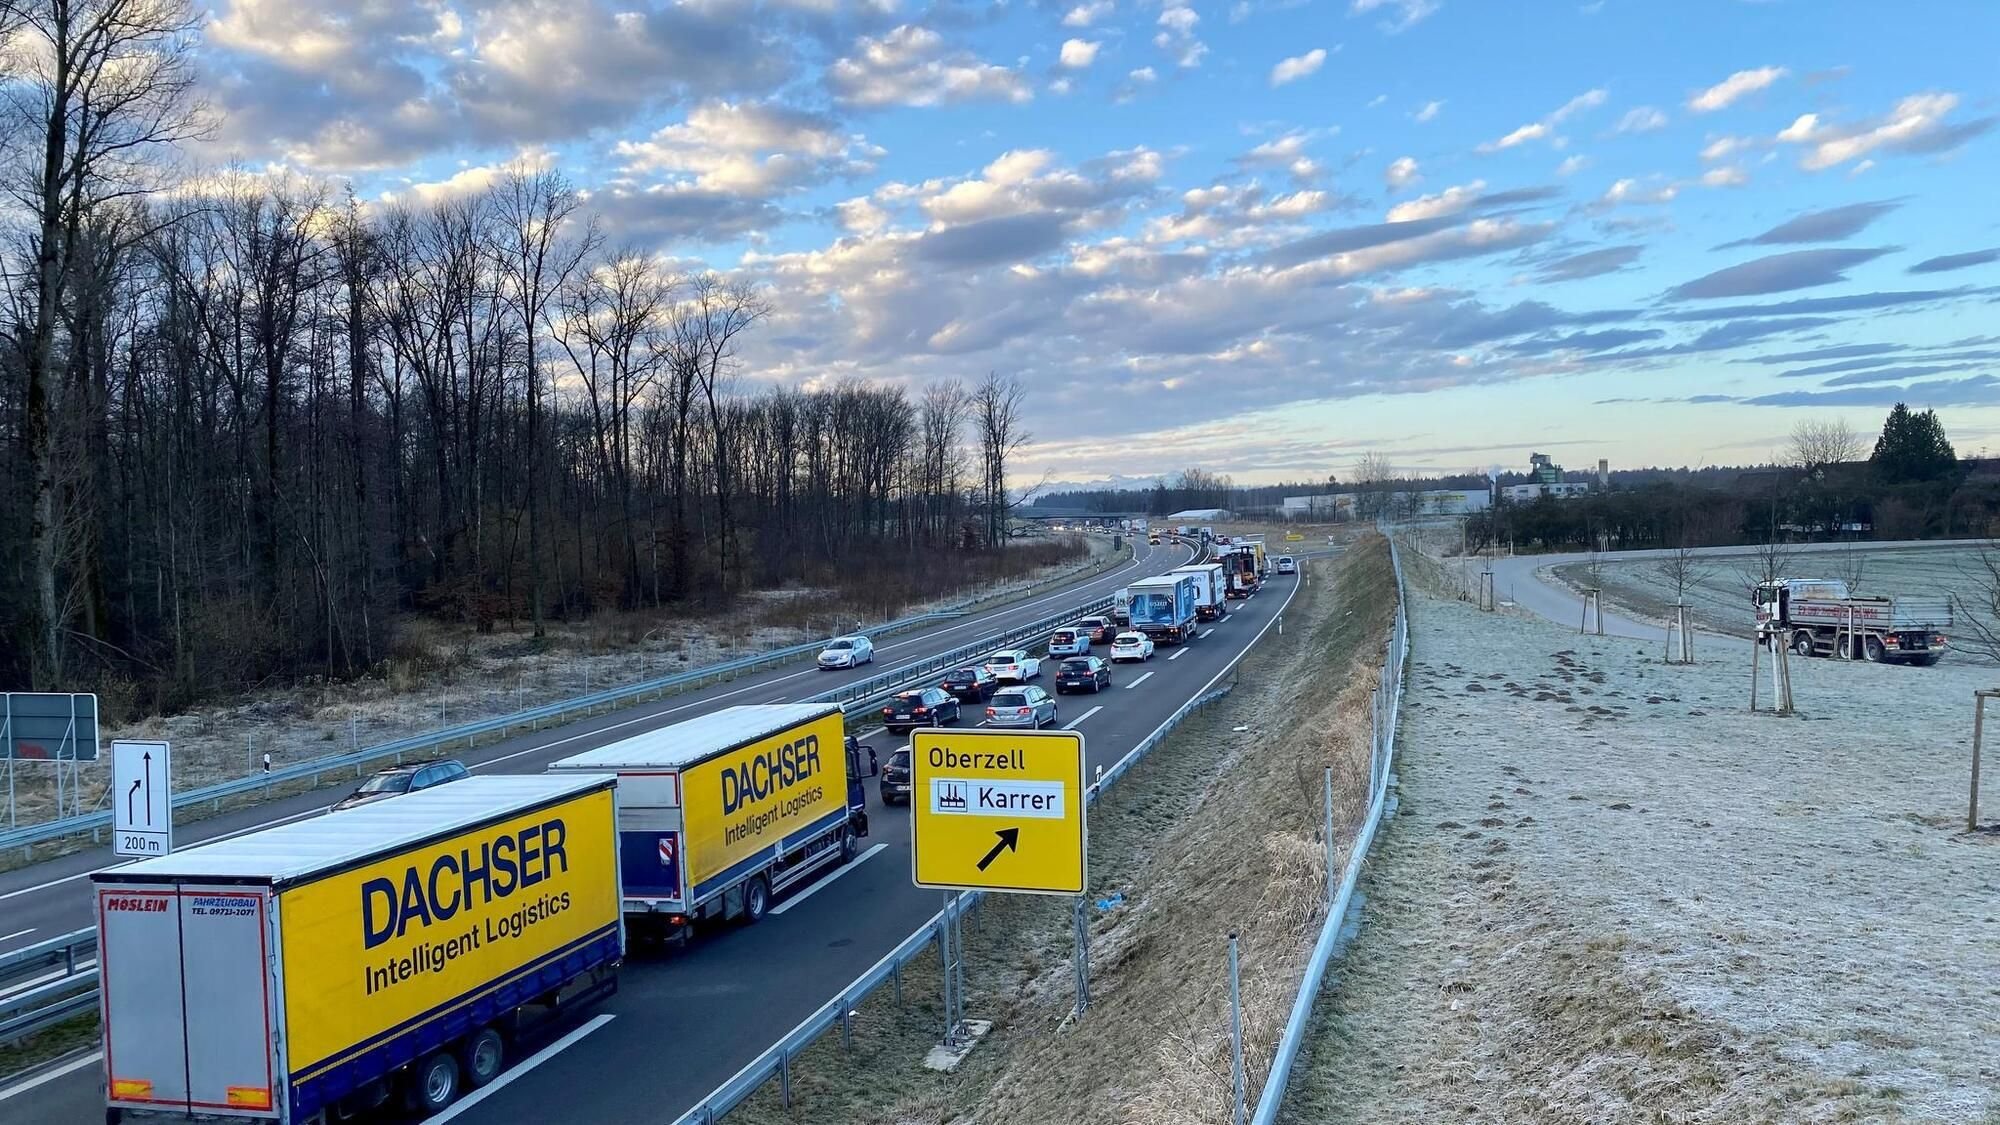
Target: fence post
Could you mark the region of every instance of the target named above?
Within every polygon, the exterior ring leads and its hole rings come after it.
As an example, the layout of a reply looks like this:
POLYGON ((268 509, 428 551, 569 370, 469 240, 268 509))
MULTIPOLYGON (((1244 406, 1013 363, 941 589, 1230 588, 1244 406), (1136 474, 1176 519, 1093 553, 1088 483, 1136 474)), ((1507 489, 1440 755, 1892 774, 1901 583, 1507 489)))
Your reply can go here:
POLYGON ((1233 1092, 1232 1125, 1244 1125, 1246 1118, 1246 1088, 1243 1059, 1242 1028, 1239 977, 1238 933, 1232 931, 1228 936, 1228 965, 1232 1055, 1232 1078, 1233 1092))

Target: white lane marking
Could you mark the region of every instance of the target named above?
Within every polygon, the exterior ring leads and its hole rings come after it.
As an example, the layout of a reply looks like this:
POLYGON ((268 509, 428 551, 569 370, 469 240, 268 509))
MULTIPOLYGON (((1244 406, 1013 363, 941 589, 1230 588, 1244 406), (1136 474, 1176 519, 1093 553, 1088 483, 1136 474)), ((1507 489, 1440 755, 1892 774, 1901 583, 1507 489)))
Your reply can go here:
POLYGON ((24 1093, 101 1060, 103 1051, 97 1049, 62 1066, 4 1090, 0 1090, 0 1102, 24 1093))
POLYGON ((1204 630, 1200 632, 1199 637, 1204 639, 1213 633, 1214 629, 1210 628, 1211 629, 1204 630))
POLYGON ((35 932, 38 927, 29 927, 0 937, 0 942, 8 941, 35 932))
POLYGON ((784 702, 787 697, 780 696, 764 701, 766 703, 772 703, 772 704, 784 702))
POLYGON ((601 1014, 504 1072, 490 1083, 472 1094, 460 1100, 448 1109, 427 1119, 431 1125, 440 1125, 461 1115, 507 1085, 614 1019, 614 1014, 601 1014))
POLYGON ((1126 685, 1126 690, 1134 689, 1151 677, 1155 674, 1149 670, 1126 685))
POLYGON ((1062 729, 1068 730, 1076 728, 1076 726, 1102 710, 1102 705, 1094 706, 1084 713, 1076 718, 1063 725, 1062 729))
POLYGON ((887 848, 887 843, 879 843, 869 848, 856 858, 832 871, 803 890, 770 908, 769 913, 775 915, 782 914, 805 900, 824 887, 857 868, 861 864, 887 848))
POLYGON ((1168 661, 1176 660, 1191 650, 1184 648, 1178 650, 1173 654, 1168 657, 1168 661))

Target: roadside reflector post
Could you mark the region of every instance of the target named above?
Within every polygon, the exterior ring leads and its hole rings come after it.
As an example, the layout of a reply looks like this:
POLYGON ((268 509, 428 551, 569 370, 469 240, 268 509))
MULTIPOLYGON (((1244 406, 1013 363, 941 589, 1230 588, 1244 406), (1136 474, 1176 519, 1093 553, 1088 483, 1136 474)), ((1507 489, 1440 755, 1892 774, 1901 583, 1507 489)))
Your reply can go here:
POLYGON ((1089 1003, 1088 922, 1085 896, 1078 896, 1073 903, 1073 921, 1075 936, 1075 959, 1076 993, 1074 1016, 1080 1019, 1089 1003))
POLYGON ((1244 1125, 1246 1118, 1245 1094, 1246 1088, 1243 1059, 1242 1028, 1240 998, 1238 934, 1232 931, 1228 936, 1228 964, 1231 1029, 1233 1105, 1231 1118, 1233 1125, 1244 1125))

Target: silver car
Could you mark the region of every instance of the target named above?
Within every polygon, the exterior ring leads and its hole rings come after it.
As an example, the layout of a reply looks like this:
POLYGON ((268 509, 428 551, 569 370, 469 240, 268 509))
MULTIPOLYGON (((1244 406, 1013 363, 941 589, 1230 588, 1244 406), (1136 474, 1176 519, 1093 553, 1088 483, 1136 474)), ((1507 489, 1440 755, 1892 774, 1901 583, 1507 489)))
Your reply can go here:
POLYGON ((986 708, 986 726, 1039 729, 1056 721, 1057 705, 1053 697, 1042 688, 1034 686, 1006 687, 995 694, 986 708))

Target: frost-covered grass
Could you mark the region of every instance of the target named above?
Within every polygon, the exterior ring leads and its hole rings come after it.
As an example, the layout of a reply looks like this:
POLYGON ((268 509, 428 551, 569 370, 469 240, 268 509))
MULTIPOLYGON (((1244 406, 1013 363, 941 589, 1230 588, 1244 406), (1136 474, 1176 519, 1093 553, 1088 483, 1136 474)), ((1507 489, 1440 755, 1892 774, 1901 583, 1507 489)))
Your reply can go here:
POLYGON ((2000 835, 1963 832, 1972 689, 1991 685, 1991 674, 1968 663, 1925 669, 1812 660, 1791 663, 1799 718, 1747 713, 1748 668, 1731 653, 1687 668, 1662 665, 1652 642, 1581 636, 1561 626, 1421 596, 1413 613, 1412 668, 1398 760, 1402 805, 1367 869, 1363 928, 1320 1004, 1315 1051, 1290 1100, 1290 1121, 1982 1121, 2000 1116, 2000 835))

